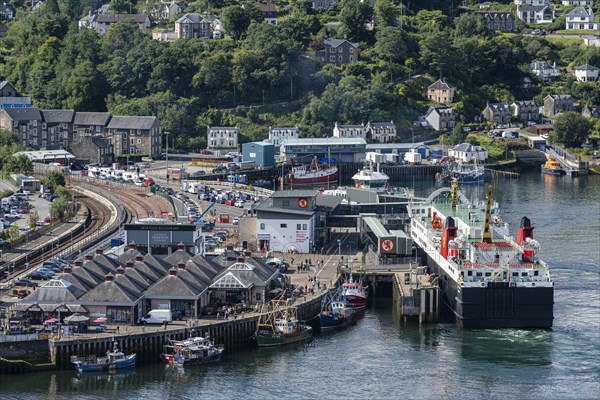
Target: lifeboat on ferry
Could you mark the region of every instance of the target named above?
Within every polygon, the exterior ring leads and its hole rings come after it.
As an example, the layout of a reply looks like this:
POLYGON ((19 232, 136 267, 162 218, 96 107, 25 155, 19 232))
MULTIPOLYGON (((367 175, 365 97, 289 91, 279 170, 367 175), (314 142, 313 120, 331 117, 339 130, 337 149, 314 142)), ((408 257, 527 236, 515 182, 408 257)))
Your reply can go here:
POLYGON ((432 220, 431 224, 433 229, 442 229, 443 226, 441 218, 437 216, 435 216, 432 220))

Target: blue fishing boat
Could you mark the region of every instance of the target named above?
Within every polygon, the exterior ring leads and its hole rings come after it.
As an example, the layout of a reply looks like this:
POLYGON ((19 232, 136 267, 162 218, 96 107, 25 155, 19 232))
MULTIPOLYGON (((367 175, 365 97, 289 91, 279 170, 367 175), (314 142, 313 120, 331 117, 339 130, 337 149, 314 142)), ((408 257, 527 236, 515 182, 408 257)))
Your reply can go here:
POLYGON ((340 328, 347 326, 353 323, 356 315, 356 310, 344 299, 341 288, 332 292, 323 298, 321 311, 319 315, 321 330, 340 328))
POLYGON ((98 357, 94 355, 88 356, 75 356, 71 357, 71 361, 78 372, 103 371, 108 371, 110 372, 125 368, 134 367, 136 362, 136 353, 126 355, 115 347, 115 351, 108 351, 106 356, 102 357, 98 357))
POLYGON ((185 345, 175 347, 176 351, 173 357, 174 364, 179 365, 183 365, 204 364, 218 362, 220 361, 224 348, 222 345, 215 345, 210 339, 201 337, 191 338, 185 345))

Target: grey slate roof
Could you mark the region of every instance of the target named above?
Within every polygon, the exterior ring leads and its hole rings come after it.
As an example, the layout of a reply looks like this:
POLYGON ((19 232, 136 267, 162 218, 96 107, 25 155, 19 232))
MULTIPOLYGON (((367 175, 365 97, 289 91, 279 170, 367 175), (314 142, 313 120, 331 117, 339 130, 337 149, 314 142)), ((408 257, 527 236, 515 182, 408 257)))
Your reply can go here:
POLYGON ((315 190, 284 190, 282 191, 278 191, 274 192, 271 196, 273 198, 278 198, 299 197, 313 197, 317 196, 319 192, 315 190))
POLYGON ((189 272, 181 271, 179 269, 173 268, 175 275, 168 274, 149 288, 145 293, 148 298, 164 297, 173 298, 181 298, 194 299, 198 298, 201 293, 204 289, 197 286, 194 282, 189 280, 189 272))
POLYGON ((41 111, 44 122, 49 123, 72 123, 75 114, 74 110, 47 109, 42 109, 41 111))
POLYGON ((579 17, 580 18, 585 18, 589 17, 589 13, 588 12, 584 7, 579 6, 575 8, 572 11, 567 14, 567 18, 579 17))
POLYGON ((109 123, 107 127, 109 129, 151 129, 156 121, 158 119, 154 116, 113 116, 109 123))
POLYGON ((339 196, 327 195, 318 195, 316 198, 316 207, 330 211, 334 210, 343 200, 343 198, 339 196))
POLYGON ((338 47, 345 42, 347 42, 353 46, 357 48, 358 48, 358 44, 356 43, 352 43, 345 39, 326 39, 324 42, 325 47, 331 47, 336 48, 338 47))
POLYGON ((598 69, 597 67, 590 65, 587 63, 575 68, 575 70, 582 70, 597 71, 598 69))
POLYGON ((178 249, 178 250, 171 253, 171 254, 164 258, 165 262, 171 265, 176 265, 181 262, 186 262, 192 258, 191 254, 184 250, 178 249))
POLYGON ((13 121, 21 121, 38 120, 42 120, 42 116, 38 108, 9 108, 4 110, 13 121))
POLYGON ((187 13, 181 17, 177 20, 176 19, 176 23, 199 23, 205 21, 210 23, 218 19, 218 17, 217 16, 213 14, 209 15, 194 13, 187 13))
POLYGON ((429 86, 428 85, 428 89, 441 90, 446 89, 448 90, 454 88, 453 86, 446 82, 441 79, 438 79, 438 80, 429 86))
POLYGON ((440 106, 442 107, 430 107, 427 112, 426 115, 426 116, 431 114, 435 112, 436 113, 440 115, 445 114, 453 114, 453 109, 450 107, 444 106, 440 106))
POLYGON ((91 140, 92 144, 99 148, 107 148, 110 146, 111 142, 110 140, 103 137, 99 135, 94 135, 96 136, 91 137, 91 140))
POLYGON ((513 103, 518 106, 537 106, 534 100, 523 100, 519 101, 515 100, 513 103))
POLYGON ((139 293, 133 291, 122 283, 118 281, 115 276, 115 281, 106 281, 100 284, 80 297, 81 302, 117 303, 122 304, 132 304, 140 297, 139 293))
POLYGON ((111 118, 111 114, 107 112, 76 112, 73 122, 76 125, 95 125, 106 126, 111 118))

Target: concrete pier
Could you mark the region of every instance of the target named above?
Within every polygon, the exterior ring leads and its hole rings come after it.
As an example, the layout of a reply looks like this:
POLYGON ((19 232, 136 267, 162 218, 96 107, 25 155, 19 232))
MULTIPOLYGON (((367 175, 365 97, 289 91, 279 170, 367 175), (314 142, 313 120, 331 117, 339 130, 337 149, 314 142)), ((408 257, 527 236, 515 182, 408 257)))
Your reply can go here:
POLYGON ((429 275, 421 273, 415 273, 411 271, 396 273, 394 277, 393 304, 395 315, 405 322, 410 318, 413 319, 418 318, 419 323, 434 323, 438 321, 440 316, 441 300, 441 294, 438 282, 437 277, 431 281, 429 275))

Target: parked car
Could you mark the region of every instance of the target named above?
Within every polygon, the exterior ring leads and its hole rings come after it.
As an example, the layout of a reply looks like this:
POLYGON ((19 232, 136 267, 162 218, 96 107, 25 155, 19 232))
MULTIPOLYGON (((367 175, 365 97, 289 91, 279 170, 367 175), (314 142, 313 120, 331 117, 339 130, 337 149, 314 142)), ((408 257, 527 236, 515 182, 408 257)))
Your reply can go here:
POLYGON ((239 219, 240 218, 237 217, 233 218, 232 223, 234 225, 238 225, 239 223, 239 219))
POLYGON ((34 281, 44 280, 48 280, 49 278, 49 276, 40 272, 35 271, 35 272, 30 273, 26 278, 30 280, 36 280, 34 281))
POLYGON ((43 222, 49 223, 53 223, 58 221, 59 220, 58 217, 52 216, 48 216, 43 219, 43 222))
POLYGON ((49 268, 45 267, 40 267, 42 268, 38 268, 37 272, 38 272, 52 276, 54 276, 56 273, 49 268))
POLYGON ((31 295, 31 291, 27 289, 22 289, 17 292, 17 296, 20 300, 21 299, 28 296, 30 293, 31 295))
POLYGON ((21 278, 14 283, 15 286, 19 286, 30 287, 36 284, 36 283, 34 280, 25 278, 21 278))

